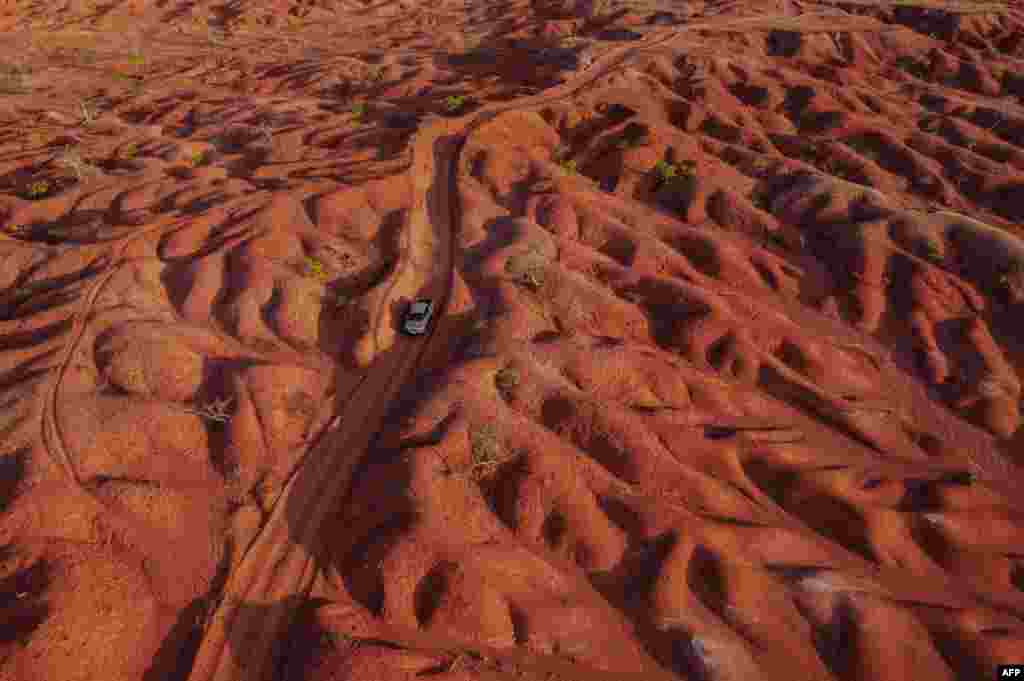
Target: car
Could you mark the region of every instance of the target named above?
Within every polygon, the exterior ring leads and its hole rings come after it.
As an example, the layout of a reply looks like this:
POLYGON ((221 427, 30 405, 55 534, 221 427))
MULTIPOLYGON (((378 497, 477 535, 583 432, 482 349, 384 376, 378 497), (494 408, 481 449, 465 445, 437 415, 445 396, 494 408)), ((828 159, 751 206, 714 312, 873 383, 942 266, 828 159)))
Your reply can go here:
POLYGON ((430 299, 424 297, 413 302, 409 307, 405 315, 402 326, 404 333, 411 335, 421 335, 425 333, 428 327, 434 311, 434 302, 430 299))

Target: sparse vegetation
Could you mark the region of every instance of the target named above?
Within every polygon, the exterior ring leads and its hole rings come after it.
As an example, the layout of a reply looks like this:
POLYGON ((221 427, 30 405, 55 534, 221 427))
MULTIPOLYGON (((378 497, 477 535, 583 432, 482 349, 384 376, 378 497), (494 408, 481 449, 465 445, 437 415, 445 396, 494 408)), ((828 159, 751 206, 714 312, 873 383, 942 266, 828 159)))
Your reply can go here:
POLYGON ((641 146, 647 142, 647 134, 642 125, 631 123, 624 128, 622 134, 616 142, 617 148, 622 149, 641 146))
POLYGON ((324 630, 320 632, 320 641, 321 645, 327 648, 334 649, 340 648, 347 644, 354 643, 355 639, 347 633, 329 630, 324 630))
POLYGON ((922 243, 921 247, 925 258, 933 262, 941 260, 942 252, 940 245, 931 240, 926 240, 922 243))
POLYGON ((495 385, 501 395, 507 399, 520 381, 520 375, 518 370, 510 366, 506 366, 499 370, 495 375, 495 385))
POLYGON ((308 255, 304 260, 303 272, 306 277, 312 278, 322 282, 327 280, 329 276, 324 266, 323 262, 316 258, 308 255))
POLYGON ((577 174, 577 162, 572 159, 568 159, 559 162, 559 166, 563 169, 562 170, 568 174, 577 174))
POLYGON ((910 56, 898 58, 895 62, 895 66, 918 79, 925 80, 928 74, 927 66, 910 56))
POLYGON ((953 484, 966 486, 974 484, 978 482, 978 474, 974 471, 960 471, 945 475, 944 481, 953 484))
POLYGON ((122 158, 129 160, 136 158, 139 148, 137 143, 130 143, 121 150, 121 154, 122 158))
POLYGON ((117 80, 124 82, 129 88, 131 93, 135 95, 139 94, 145 86, 141 77, 115 71, 111 73, 111 77, 117 80))
POLYGON ((194 168, 202 165, 206 162, 207 158, 206 152, 201 150, 197 150, 190 153, 187 158, 189 165, 194 168))
POLYGON ((44 197, 49 193, 51 188, 49 182, 45 180, 31 182, 27 189, 27 197, 30 199, 35 199, 44 197))
POLYGON ((500 465, 508 460, 502 445, 497 428, 491 422, 472 426, 469 433, 471 452, 471 459, 470 474, 477 478, 484 477, 494 472, 500 465))
POLYGON ((13 64, 0 64, 0 94, 14 95, 19 94, 23 94, 29 91, 26 76, 30 73, 30 69, 26 66, 13 64))
POLYGON ((669 181, 677 175, 678 171, 677 167, 675 165, 663 160, 659 160, 654 167, 654 171, 660 183, 664 183, 669 181))
POLYGON ((876 162, 880 159, 880 155, 878 149, 871 139, 863 137, 854 137, 841 141, 847 146, 857 152, 860 156, 876 162))
POLYGON ((96 167, 86 162, 75 148, 68 146, 58 160, 59 164, 70 169, 74 172, 77 179, 80 183, 84 179, 86 175, 95 175, 100 172, 96 167))
POLYGON ((696 168, 696 163, 691 160, 685 160, 680 164, 674 164, 660 159, 655 165, 653 170, 656 177, 658 186, 674 183, 683 180, 693 178, 696 168))
POLYGON ((998 287, 1001 292, 1012 300, 1019 300, 1024 299, 1024 266, 1018 265, 1013 265, 1001 272, 998 278, 998 287))
POLYGON ((367 104, 364 102, 358 102, 353 104, 350 111, 352 115, 352 120, 357 124, 363 124, 367 111, 367 104))
POLYGON ((547 259, 541 252, 541 247, 537 244, 533 244, 524 252, 511 256, 506 262, 506 272, 510 274, 517 283, 535 291, 540 289, 544 282, 547 263, 547 259))
POLYGON ((787 245, 784 236, 778 231, 768 231, 766 235, 767 240, 771 243, 782 249, 786 249, 787 245))
POLYGON ((233 402, 233 398, 224 398, 205 403, 197 407, 186 408, 187 412, 194 414, 210 421, 226 423, 231 420, 232 414, 230 407, 233 402))
POLYGON ((750 200, 753 205, 760 210, 767 213, 771 213, 772 198, 766 190, 756 190, 750 195, 750 200))
POLYGON ((92 124, 96 118, 96 113, 93 109, 85 100, 80 102, 81 124, 87 126, 92 124))
POLYGON ((449 112, 455 112, 461 109, 466 104, 466 97, 463 95, 450 95, 444 99, 446 108, 449 112))

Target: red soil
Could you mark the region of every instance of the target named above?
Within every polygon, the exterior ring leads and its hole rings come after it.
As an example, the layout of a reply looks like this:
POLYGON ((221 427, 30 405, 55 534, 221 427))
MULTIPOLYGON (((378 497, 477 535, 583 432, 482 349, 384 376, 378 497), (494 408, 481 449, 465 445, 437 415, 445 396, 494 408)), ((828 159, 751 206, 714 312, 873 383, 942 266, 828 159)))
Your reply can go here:
POLYGON ((339 680, 622 679, 886 681, 988 679, 997 664, 1024 661, 1024 518, 1018 500, 1024 457, 1021 405, 1024 356, 1024 12, 1012 4, 972 2, 576 2, 120 2, 104 7, 76 0, 62 6, 14 1, 0 11, 0 541, 0 680, 211 679, 339 680), (395 334, 405 302, 425 290, 445 303, 431 338, 415 342, 395 334))

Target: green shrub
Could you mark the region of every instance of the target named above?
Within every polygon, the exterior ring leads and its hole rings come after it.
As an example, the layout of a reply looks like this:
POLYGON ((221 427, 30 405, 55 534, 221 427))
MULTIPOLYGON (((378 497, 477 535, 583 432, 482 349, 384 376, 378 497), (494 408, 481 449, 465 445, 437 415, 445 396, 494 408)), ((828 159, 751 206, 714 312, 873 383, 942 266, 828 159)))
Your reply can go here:
POLYGON ((329 278, 329 274, 325 271, 324 264, 319 259, 309 256, 304 259, 304 272, 305 276, 315 279, 319 281, 324 281, 329 278))
POLYGON ((495 375, 495 384, 497 389, 506 399, 520 382, 520 375, 518 370, 512 367, 507 366, 499 370, 495 375))
POLYGON ((49 182, 45 180, 42 180, 31 183, 28 187, 27 192, 28 197, 32 199, 43 197, 48 194, 50 190, 50 186, 49 182))
POLYGON ((455 112, 462 108, 466 101, 466 97, 462 95, 457 96, 451 95, 445 98, 445 106, 449 112, 455 112))
POLYGON ((693 178, 696 168, 696 163, 691 160, 685 160, 680 164, 673 164, 663 160, 658 161, 653 169, 659 186, 693 178))
POLYGON ((363 122, 367 113, 367 104, 364 102, 360 102, 352 104, 351 111, 353 121, 360 125, 363 122))

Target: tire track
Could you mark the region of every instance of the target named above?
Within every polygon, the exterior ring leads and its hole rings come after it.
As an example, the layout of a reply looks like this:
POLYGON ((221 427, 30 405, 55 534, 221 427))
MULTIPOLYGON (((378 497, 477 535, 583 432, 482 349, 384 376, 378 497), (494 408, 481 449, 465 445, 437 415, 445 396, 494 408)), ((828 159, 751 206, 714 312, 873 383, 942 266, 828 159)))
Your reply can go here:
MULTIPOLYGON (((388 406, 426 351, 447 340, 433 332, 428 337, 414 340, 404 339, 386 352, 373 376, 362 378, 350 403, 359 406, 363 418, 335 417, 336 428, 324 436, 296 468, 274 506, 271 517, 247 551, 237 571, 231 575, 212 626, 203 641, 190 680, 233 680, 237 677, 238 660, 224 655, 230 630, 233 641, 245 640, 245 661, 254 674, 243 677, 257 679, 267 672, 274 648, 289 625, 297 603, 290 598, 308 593, 317 569, 312 551, 300 550, 302 541, 312 547, 325 516, 348 493, 348 482, 376 429, 388 406), (273 594, 284 605, 269 616, 237 618, 252 593, 273 594), (236 629, 245 633, 244 639, 237 639, 236 629)), ((695 30, 752 27, 785 17, 779 15, 687 25, 650 34, 642 42, 608 50, 570 81, 517 102, 491 106, 466 118, 435 120, 417 136, 413 161, 414 203, 409 229, 410 259, 420 241, 412 237, 419 230, 436 230, 447 242, 441 250, 445 273, 444 282, 433 281, 434 295, 448 308, 453 279, 456 171, 461 146, 468 135, 503 113, 526 110, 568 98, 641 54, 665 47, 695 30)), ((107 506, 83 487, 63 438, 57 414, 60 386, 85 333, 87 321, 98 297, 120 266, 127 262, 126 252, 136 241, 164 231, 189 225, 189 217, 151 226, 112 244, 111 251, 97 257, 92 264, 107 263, 74 316, 70 338, 46 392, 39 433, 48 455, 74 487, 83 491, 99 505, 107 506)), ((392 287, 379 303, 373 327, 376 342, 396 285, 410 274, 408 261, 400 263, 392 287)), ((117 512, 112 518, 141 537, 146 533, 139 523, 117 512)))
MULTIPOLYGON (((339 428, 326 435, 321 443, 297 468, 276 501, 270 517, 230 577, 196 656, 188 681, 231 681, 242 678, 258 681, 269 679, 298 607, 311 590, 318 569, 316 557, 320 525, 347 496, 352 477, 392 401, 425 354, 448 339, 438 333, 440 318, 426 338, 405 339, 391 347, 358 387, 348 413, 339 417, 339 428)), ((512 103, 495 105, 460 119, 432 119, 414 142, 412 170, 414 187, 407 241, 411 248, 379 306, 374 324, 375 352, 380 352, 379 334, 393 295, 427 233, 433 232, 445 242, 438 251, 443 259, 440 269, 435 257, 420 260, 435 264, 435 282, 430 292, 443 301, 439 308, 447 312, 454 278, 454 229, 457 222, 457 171, 459 154, 468 135, 503 113, 534 108, 568 98, 636 56, 660 48, 712 24, 697 24, 653 33, 640 45, 624 46, 601 55, 583 74, 543 93, 512 103), (444 270, 443 284, 438 279, 436 269, 444 270)), ((749 19, 722 23, 746 25, 749 19)))

